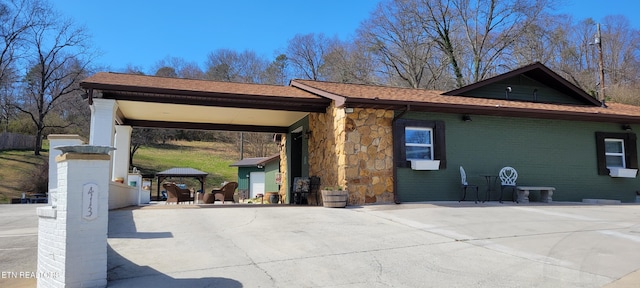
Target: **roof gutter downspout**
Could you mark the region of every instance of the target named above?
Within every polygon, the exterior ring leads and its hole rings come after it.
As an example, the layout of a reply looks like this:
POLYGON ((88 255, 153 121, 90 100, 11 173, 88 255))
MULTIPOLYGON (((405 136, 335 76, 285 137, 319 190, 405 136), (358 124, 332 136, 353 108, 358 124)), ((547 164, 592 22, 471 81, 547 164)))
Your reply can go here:
MULTIPOLYGON (((393 172, 393 196, 395 204, 401 204, 400 200, 398 196, 397 177, 397 161, 394 157, 392 166, 393 172)), ((407 105, 405 110, 404 110, 399 114, 394 116, 392 120, 392 130, 395 126, 395 124, 396 120, 400 118, 409 111, 411 110, 409 105, 407 105)), ((393 147, 393 151, 392 155, 397 155, 396 150, 400 148, 395 146, 397 145, 392 145, 393 147)), ((396 136, 398 135, 394 135, 397 133, 394 129, 392 135, 396 136)), ((396 141, 395 140, 391 142, 395 144, 396 141)))

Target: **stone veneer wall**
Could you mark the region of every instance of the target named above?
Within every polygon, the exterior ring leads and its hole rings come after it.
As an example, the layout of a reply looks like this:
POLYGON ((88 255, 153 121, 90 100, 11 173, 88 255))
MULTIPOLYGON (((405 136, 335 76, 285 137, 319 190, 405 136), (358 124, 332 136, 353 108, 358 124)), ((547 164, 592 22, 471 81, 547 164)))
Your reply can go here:
POLYGON ((281 203, 287 203, 287 198, 288 176, 286 172, 288 171, 287 166, 287 159, 286 143, 287 139, 285 134, 282 134, 281 138, 280 147, 280 169, 279 173, 281 173, 281 183, 280 187, 279 192, 281 203))
POLYGON ((327 109, 327 113, 310 113, 309 118, 309 123, 311 134, 309 141, 309 163, 310 175, 321 177, 321 188, 329 186, 346 188, 349 192, 349 205, 358 205, 372 203, 390 203, 394 202, 393 191, 393 155, 392 122, 395 111, 365 108, 356 108, 353 114, 345 114, 343 109, 332 105, 327 109))

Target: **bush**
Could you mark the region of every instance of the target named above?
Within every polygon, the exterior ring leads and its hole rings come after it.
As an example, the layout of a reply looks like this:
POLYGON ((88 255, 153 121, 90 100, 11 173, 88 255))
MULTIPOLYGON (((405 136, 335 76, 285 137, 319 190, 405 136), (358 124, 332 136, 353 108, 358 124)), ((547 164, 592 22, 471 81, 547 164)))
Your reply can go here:
POLYGON ((35 164, 30 170, 26 172, 25 177, 21 180, 20 185, 20 189, 23 191, 35 193, 48 193, 48 161, 45 159, 39 163, 35 164))

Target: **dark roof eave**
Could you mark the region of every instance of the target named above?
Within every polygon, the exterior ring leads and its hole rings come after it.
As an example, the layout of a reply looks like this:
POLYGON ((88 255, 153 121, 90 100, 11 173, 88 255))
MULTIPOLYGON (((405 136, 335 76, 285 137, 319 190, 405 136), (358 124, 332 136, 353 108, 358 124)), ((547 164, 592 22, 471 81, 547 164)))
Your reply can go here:
POLYGON ((410 106, 412 111, 439 112, 447 113, 468 114, 525 118, 549 119, 554 120, 586 121, 593 122, 608 122, 619 123, 640 124, 640 117, 634 116, 605 114, 596 112, 592 113, 559 111, 535 109, 508 107, 501 106, 497 107, 457 105, 444 105, 417 106, 415 105, 410 106))
POLYGON ((200 123, 186 122, 175 122, 155 121, 141 120, 125 119, 123 124, 134 127, 155 128, 180 129, 193 130, 201 130, 216 131, 214 130, 244 132, 248 131, 252 132, 271 133, 288 133, 288 127, 270 126, 245 125, 229 124, 200 123))
POLYGON ((595 112, 593 113, 562 111, 523 108, 499 106, 484 106, 438 103, 410 102, 402 101, 358 99, 348 98, 344 106, 362 108, 370 108, 396 110, 405 110, 410 106, 410 111, 423 112, 435 112, 465 114, 471 114, 493 116, 501 116, 527 118, 534 118, 560 120, 589 121, 592 122, 610 122, 619 123, 640 124, 640 116, 616 115, 595 112))
POLYGON ((245 108, 278 110, 308 112, 325 112, 327 107, 330 105, 330 100, 319 97, 317 98, 304 98, 284 95, 272 96, 267 95, 237 94, 171 89, 152 88, 146 87, 101 84, 96 83, 82 82, 81 87, 93 90, 91 97, 95 97, 95 92, 101 92, 101 98, 117 100, 175 104, 245 108))

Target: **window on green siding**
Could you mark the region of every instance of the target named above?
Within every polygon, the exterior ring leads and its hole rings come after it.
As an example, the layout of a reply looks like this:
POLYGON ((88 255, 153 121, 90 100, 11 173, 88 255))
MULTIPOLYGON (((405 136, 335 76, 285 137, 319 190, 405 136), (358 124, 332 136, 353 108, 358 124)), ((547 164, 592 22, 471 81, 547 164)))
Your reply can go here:
POLYGON ((607 138, 605 141, 606 168, 616 167, 620 167, 624 168, 626 167, 625 162, 624 139, 615 139, 607 138))
POLYGON ((411 167, 411 160, 440 160, 440 169, 446 169, 446 163, 445 126, 443 121, 404 119, 403 118, 394 120, 393 129, 394 153, 394 160, 396 167, 405 168, 411 167))
POLYGON ((609 175, 609 168, 614 168, 614 167, 638 169, 637 145, 636 144, 637 138, 635 133, 598 132, 596 132, 596 146, 598 174, 601 175, 609 175))
POLYGON ((406 160, 433 160, 433 143, 432 132, 433 132, 431 128, 415 127, 405 127, 405 138, 406 160))

